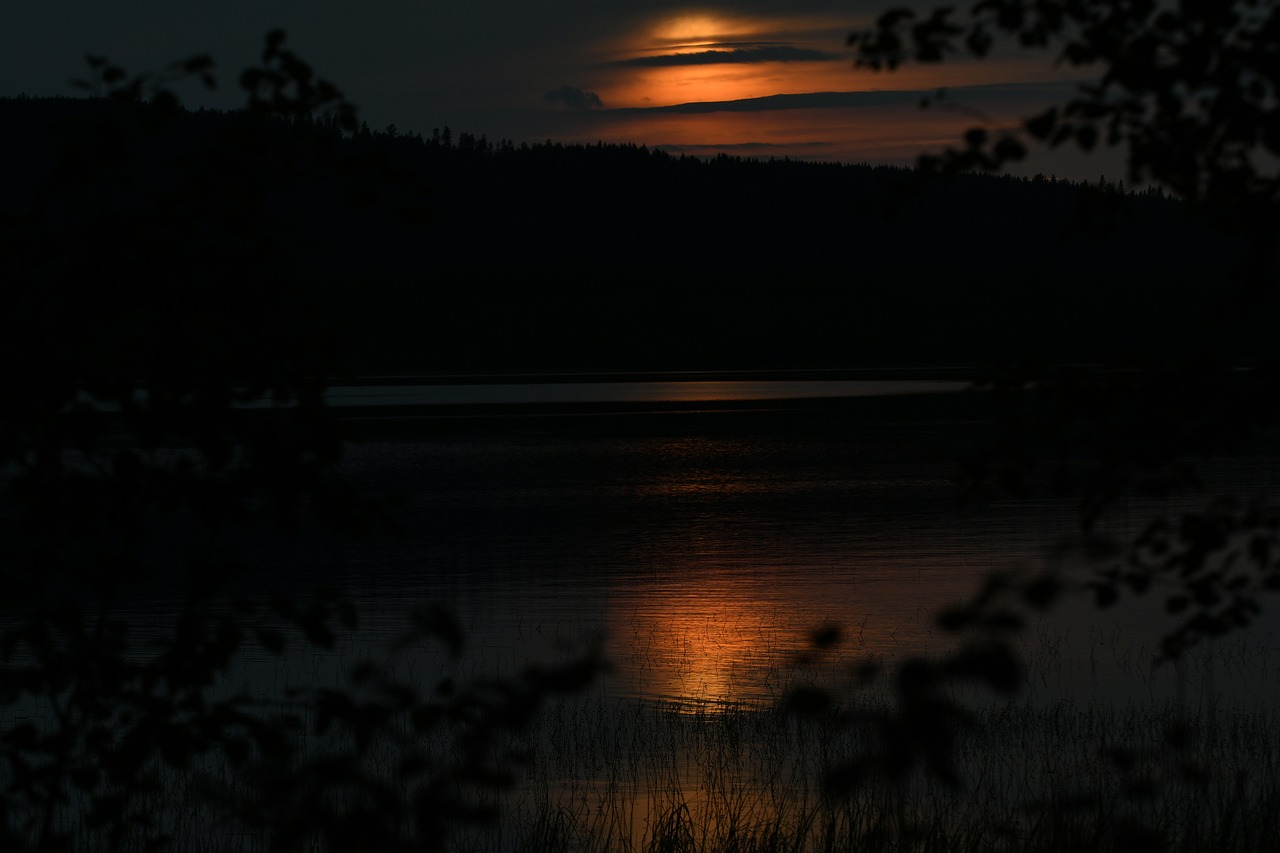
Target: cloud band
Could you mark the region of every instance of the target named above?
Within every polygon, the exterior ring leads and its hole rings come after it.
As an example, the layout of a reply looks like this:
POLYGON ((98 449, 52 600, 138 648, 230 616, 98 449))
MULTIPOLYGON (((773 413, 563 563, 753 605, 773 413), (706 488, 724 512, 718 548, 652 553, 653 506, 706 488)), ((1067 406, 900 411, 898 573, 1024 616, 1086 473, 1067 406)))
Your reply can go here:
POLYGON ((829 61, 842 58, 840 54, 785 45, 737 48, 729 50, 708 50, 690 53, 664 54, 640 57, 619 61, 617 65, 643 68, 743 63, 829 61))

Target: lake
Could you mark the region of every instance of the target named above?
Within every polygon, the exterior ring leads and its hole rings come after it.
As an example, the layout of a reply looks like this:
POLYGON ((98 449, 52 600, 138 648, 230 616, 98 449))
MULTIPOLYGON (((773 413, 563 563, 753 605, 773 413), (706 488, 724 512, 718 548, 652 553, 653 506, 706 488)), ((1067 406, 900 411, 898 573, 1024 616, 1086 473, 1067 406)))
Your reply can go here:
MULTIPOLYGON (((329 582, 355 596, 365 619, 364 643, 394 633, 407 604, 430 601, 448 604, 467 630, 469 663, 478 672, 564 658, 599 642, 614 669, 599 689, 614 697, 660 699, 687 705, 774 701, 803 673, 792 665, 818 627, 838 624, 845 632, 842 661, 938 653, 955 641, 932 621, 940 608, 964 602, 992 572, 1033 573, 1052 566, 1084 577, 1087 568, 1056 547, 1078 535, 1077 515, 1066 501, 971 494, 957 484, 958 460, 990 436, 984 410, 957 381, 892 377, 788 380, 720 377, 631 381, 383 385, 334 391, 365 437, 350 447, 345 471, 366 493, 399 495, 401 534, 360 540, 274 545, 258 570, 289 585, 329 582)), ((1057 672, 1043 683, 1047 697, 1130 699, 1232 689, 1222 677, 1207 683, 1168 666, 1152 670, 1153 647, 1165 622, 1149 600, 1100 613, 1077 594, 1053 617, 1027 631, 1029 656, 1051 651, 1057 672)), ((1273 484, 1274 464, 1249 458, 1220 463, 1213 474, 1225 489, 1273 484)), ((1106 531, 1133 530, 1143 518, 1174 505, 1124 504, 1106 531)), ((1244 702, 1270 700, 1252 678, 1231 695, 1244 702)), ((1274 623, 1267 622, 1249 643, 1275 646, 1274 623)))
MULTIPOLYGON (((499 820, 462 835, 459 850, 640 850, 701 832, 702 848, 682 841, 668 849, 722 849, 784 835, 795 850, 856 849, 875 821, 926 820, 950 840, 1025 821, 1026 839, 1041 831, 1025 803, 1082 788, 1124 793, 1099 770, 1114 742, 1158 749, 1169 721, 1196 720, 1204 751, 1229 786, 1255 766, 1280 766, 1275 726, 1280 637, 1273 612, 1248 631, 1189 655, 1179 666, 1154 666, 1155 644, 1170 624, 1153 598, 1099 612, 1081 586, 1093 567, 1080 555, 1078 515, 1069 500, 1019 497, 959 485, 959 460, 991 441, 990 409, 951 377, 717 376, 608 380, 399 382, 349 386, 330 394, 353 436, 341 467, 363 494, 395 497, 395 529, 352 539, 314 528, 295 538, 245 537, 246 592, 340 590, 356 602, 362 627, 327 651, 293 645, 283 657, 252 650, 238 661, 226 685, 275 702, 291 688, 345 687, 351 666, 364 659, 391 661, 396 673, 427 688, 446 677, 464 684, 600 651, 611 667, 585 691, 544 707, 528 731, 513 735, 512 752, 526 757, 521 785, 497 798, 499 820), (1029 665, 1026 689, 1016 696, 959 695, 986 716, 956 750, 971 786, 962 794, 919 780, 879 798, 826 798, 819 783, 827 761, 865 751, 867 742, 772 712, 793 686, 813 681, 840 687, 853 664, 945 653, 957 640, 935 624, 938 610, 967 601, 992 572, 1032 575, 1057 569, 1077 586, 1053 613, 1028 625, 1020 652, 1029 665), (439 644, 418 642, 392 656, 387 650, 405 631, 409 608, 439 603, 457 616, 465 635, 464 653, 452 659, 439 644), (839 625, 845 640, 827 657, 805 661, 815 629, 839 625)), ((1242 454, 1205 467, 1208 493, 1275 493, 1278 467, 1274 458, 1242 454)), ((1121 502, 1100 529, 1106 535, 1130 535, 1152 516, 1195 504, 1188 499, 1121 502)), ((170 820, 231 844, 220 814, 198 801, 174 801, 170 820)), ((164 631, 180 604, 159 594, 132 602, 135 637, 164 631)), ((1200 800, 1199 789, 1151 801, 1148 814, 1163 822, 1200 800)), ((1265 814, 1275 800, 1269 774, 1246 794, 1265 814)), ((1244 800, 1232 794, 1205 824, 1209 833, 1244 800)), ((855 707, 881 707, 889 695, 845 692, 855 707)), ((1107 806, 1097 825, 1109 829, 1119 812, 1107 806)))

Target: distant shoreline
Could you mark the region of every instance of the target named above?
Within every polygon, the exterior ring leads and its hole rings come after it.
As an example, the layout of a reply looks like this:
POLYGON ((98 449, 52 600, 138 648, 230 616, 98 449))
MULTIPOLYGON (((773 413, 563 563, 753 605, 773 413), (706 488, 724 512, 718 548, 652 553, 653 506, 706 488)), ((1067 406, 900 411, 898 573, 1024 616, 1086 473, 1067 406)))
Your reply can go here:
POLYGON ((746 369, 619 371, 581 370, 574 371, 502 372, 396 373, 344 377, 334 385, 357 386, 388 386, 581 383, 700 382, 831 381, 974 381, 981 371, 978 366, 903 366, 893 367, 775 369, 750 368, 746 369))
POLYGON ((326 400, 338 417, 347 422, 429 422, 535 424, 625 420, 714 420, 722 422, 727 414, 748 420, 769 419, 837 420, 852 416, 862 418, 882 408, 882 401, 894 397, 913 397, 912 416, 934 418, 956 405, 923 404, 924 399, 959 396, 972 385, 968 370, 947 368, 882 368, 872 369, 582 372, 566 373, 484 373, 362 377, 359 382, 335 384, 326 392, 326 400))
POLYGON ((946 426, 947 434, 993 423, 989 401, 980 395, 964 393, 931 393, 927 394, 779 400, 652 403, 502 404, 423 406, 371 406, 334 410, 351 439, 360 440, 398 438, 412 440, 450 435, 545 433, 551 431, 567 435, 759 434, 915 426, 946 426))

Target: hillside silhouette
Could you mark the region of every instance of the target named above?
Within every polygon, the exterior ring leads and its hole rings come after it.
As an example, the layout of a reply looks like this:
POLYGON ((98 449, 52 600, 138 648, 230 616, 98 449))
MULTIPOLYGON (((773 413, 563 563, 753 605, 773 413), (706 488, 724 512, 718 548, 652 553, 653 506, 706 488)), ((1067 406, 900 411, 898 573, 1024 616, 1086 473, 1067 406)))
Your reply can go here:
MULTIPOLYGON (((267 219, 287 239, 289 275, 306 284, 301 313, 322 318, 343 344, 341 363, 350 372, 708 369, 863 366, 885 364, 969 364, 1013 358, 1093 362, 1175 357, 1211 342, 1247 359, 1261 334, 1213 327, 1227 242, 1158 191, 1131 193, 1116 185, 977 175, 926 181, 910 169, 720 156, 703 160, 636 145, 518 144, 439 129, 426 136, 388 129, 344 134, 335 122, 319 120, 306 125, 278 123, 274 132, 322 138, 335 166, 273 189, 267 219), (358 162, 391 179, 374 185, 341 164, 358 162)), ((80 144, 86 117, 109 116, 121 127, 116 168, 126 176, 106 192, 121 210, 156 203, 183 165, 218 147, 237 114, 200 109, 149 133, 145 106, 90 99, 16 99, 0 100, 0 116, 9 130, 0 146, 8 216, 27 216, 56 158, 80 144)), ((55 231, 78 214, 67 209, 47 211, 44 226, 55 231)), ((271 181, 270 163, 255 179, 271 181)))

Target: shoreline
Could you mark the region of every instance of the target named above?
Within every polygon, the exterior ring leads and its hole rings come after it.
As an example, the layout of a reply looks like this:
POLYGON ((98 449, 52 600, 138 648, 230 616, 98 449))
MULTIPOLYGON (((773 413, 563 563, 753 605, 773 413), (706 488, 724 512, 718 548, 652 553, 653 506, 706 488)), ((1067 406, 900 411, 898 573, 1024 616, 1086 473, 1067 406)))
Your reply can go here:
POLYGON ((384 386, 523 384, 689 382, 867 381, 946 381, 973 382, 982 370, 979 366, 902 366, 896 367, 818 368, 759 368, 737 369, 617 371, 597 370, 579 370, 520 372, 495 372, 399 373, 371 374, 342 377, 340 384, 353 387, 384 386))
POLYGON ((549 432, 588 434, 702 434, 812 432, 917 426, 964 432, 993 423, 991 401, 982 395, 960 392, 926 394, 736 401, 527 403, 417 406, 369 406, 335 411, 353 439, 401 437, 407 439, 454 434, 549 432))

